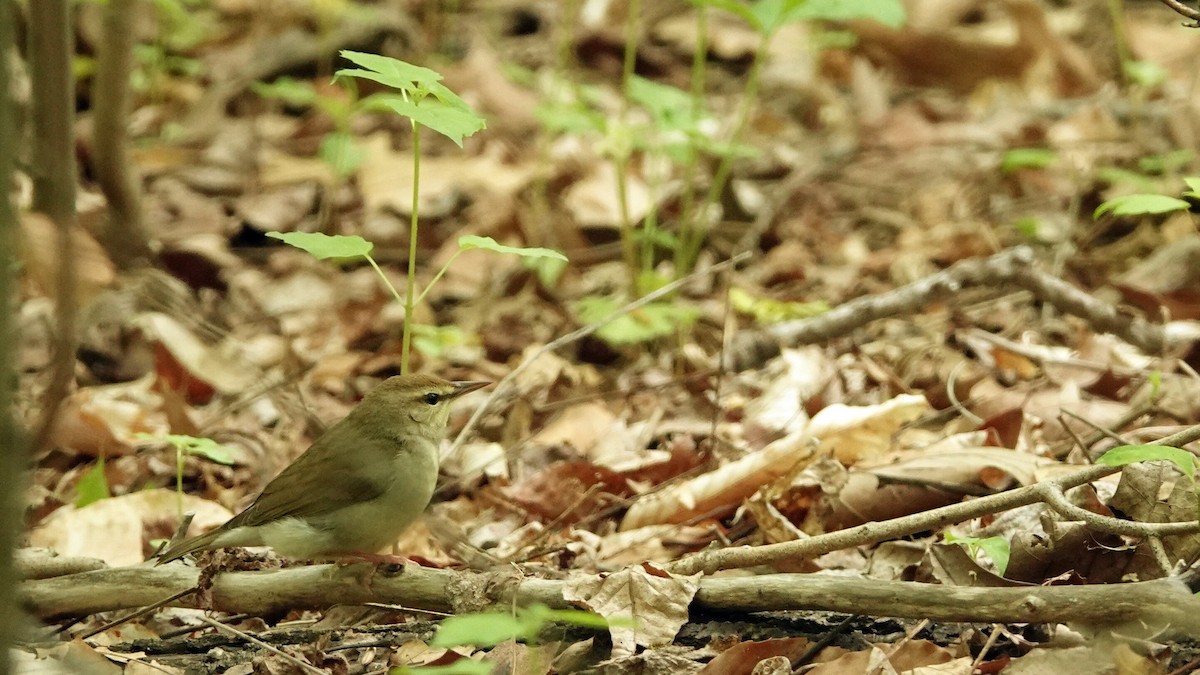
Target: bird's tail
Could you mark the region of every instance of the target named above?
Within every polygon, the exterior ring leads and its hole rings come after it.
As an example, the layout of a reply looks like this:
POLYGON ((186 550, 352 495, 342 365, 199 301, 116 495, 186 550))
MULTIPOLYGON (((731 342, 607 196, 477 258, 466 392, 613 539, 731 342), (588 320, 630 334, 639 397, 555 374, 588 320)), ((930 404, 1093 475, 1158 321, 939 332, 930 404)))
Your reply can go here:
POLYGON ((204 534, 183 540, 167 547, 158 554, 155 565, 161 565, 197 551, 209 548, 213 542, 223 531, 220 527, 204 534))

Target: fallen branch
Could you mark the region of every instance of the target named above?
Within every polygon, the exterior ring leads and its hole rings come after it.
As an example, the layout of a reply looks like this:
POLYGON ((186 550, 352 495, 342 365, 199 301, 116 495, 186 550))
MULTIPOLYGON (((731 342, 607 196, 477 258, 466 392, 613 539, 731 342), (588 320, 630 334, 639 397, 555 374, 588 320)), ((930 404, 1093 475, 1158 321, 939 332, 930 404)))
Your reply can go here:
POLYGON ((1160 326, 1101 301, 1081 290, 1036 268, 1034 252, 1029 247, 1021 246, 985 258, 963 260, 942 271, 888 292, 857 298, 816 317, 779 323, 757 331, 747 332, 738 337, 729 353, 732 369, 743 370, 760 364, 779 353, 781 345, 795 346, 815 343, 842 336, 872 321, 888 317, 917 314, 927 305, 955 295, 970 287, 990 287, 1000 291, 1019 288, 1031 292, 1037 300, 1084 319, 1096 332, 1111 333, 1149 354, 1157 354, 1174 345, 1160 326))
MULTIPOLYGON (((1140 622, 1178 634, 1200 635, 1200 598, 1194 597, 1187 584, 1196 581, 1189 577, 1110 585, 1000 588, 958 587, 823 575, 775 574, 749 577, 703 579, 691 607, 692 611, 728 611, 819 610, 905 618, 971 622, 1024 622, 1110 625, 1140 622)), ((514 577, 510 571, 482 574, 405 566, 402 573, 390 575, 365 563, 347 566, 319 565, 264 572, 225 572, 212 579, 209 608, 223 612, 262 615, 294 609, 375 602, 436 611, 477 611, 490 605, 500 607, 538 603, 561 608, 570 606, 561 596, 568 581, 514 577)), ((145 605, 195 586, 201 574, 198 569, 178 564, 156 567, 117 568, 22 583, 19 589, 26 608, 40 618, 75 616, 145 605)), ((173 604, 195 608, 195 595, 185 595, 173 604)))
MULTIPOLYGON (((1045 501, 1047 491, 1062 492, 1118 472, 1122 467, 1097 465, 1045 482, 881 522, 870 522, 854 527, 804 539, 759 546, 746 546, 700 551, 667 567, 672 573, 686 575, 723 569, 741 568, 814 558, 833 551, 890 540, 1039 502, 1045 501)), ((1178 447, 1200 438, 1200 425, 1160 440, 1158 444, 1178 447)), ((1174 532, 1175 525, 1160 524, 1153 527, 1142 526, 1139 530, 1145 537, 1174 532)), ((1195 522, 1178 525, 1182 529, 1194 532, 1195 522)))

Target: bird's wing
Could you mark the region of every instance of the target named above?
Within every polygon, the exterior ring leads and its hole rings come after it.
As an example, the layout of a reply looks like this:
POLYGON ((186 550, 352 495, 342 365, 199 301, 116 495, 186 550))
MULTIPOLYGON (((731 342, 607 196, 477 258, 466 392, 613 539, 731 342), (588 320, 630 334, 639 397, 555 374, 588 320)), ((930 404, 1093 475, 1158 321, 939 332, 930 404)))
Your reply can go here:
POLYGON ((315 443, 265 487, 254 503, 227 523, 222 529, 260 525, 288 517, 308 517, 322 515, 346 506, 376 499, 387 490, 394 475, 388 463, 395 454, 394 441, 369 436, 343 420, 329 429, 315 443))

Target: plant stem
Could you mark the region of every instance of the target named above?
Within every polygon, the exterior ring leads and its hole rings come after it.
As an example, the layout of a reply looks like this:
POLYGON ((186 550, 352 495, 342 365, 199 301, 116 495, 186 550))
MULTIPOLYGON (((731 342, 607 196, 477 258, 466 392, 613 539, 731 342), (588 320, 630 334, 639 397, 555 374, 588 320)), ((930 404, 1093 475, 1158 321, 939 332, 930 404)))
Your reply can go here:
MULTIPOLYGON (((674 252, 675 278, 679 279, 690 271, 690 265, 686 264, 686 253, 684 244, 696 236, 693 232, 697 226, 695 222, 695 183, 699 160, 699 154, 696 148, 691 147, 685 171, 683 189, 681 199, 679 239, 674 252)), ((692 103, 692 122, 698 123, 703 112, 703 102, 706 74, 707 44, 707 8, 702 4, 696 7, 697 25, 697 37, 693 55, 690 92, 692 103)))
MULTIPOLYGON (((730 175, 734 157, 732 152, 726 152, 722 156, 710 187, 697 212, 695 225, 690 231, 692 235, 689 240, 681 243, 684 250, 683 261, 686 269, 690 269, 694 264, 704 237, 710 225, 707 221, 710 209, 716 204, 723 192, 730 175)), ((773 33, 763 36, 749 71, 733 130, 728 143, 732 145, 739 141, 748 121, 751 107, 755 104, 763 70, 773 33)))
POLYGON ((622 80, 624 90, 621 103, 620 122, 622 137, 618 139, 619 148, 614 159, 614 167, 616 171, 618 204, 620 212, 621 226, 620 231, 624 261, 630 276, 630 293, 637 293, 637 254, 628 202, 628 164, 632 151, 628 137, 628 120, 630 103, 629 86, 635 71, 638 40, 638 19, 640 15, 640 0, 629 0, 627 8, 626 37, 623 59, 622 80))
POLYGON ((363 256, 374 269, 396 301, 404 305, 404 300, 400 295, 388 278, 383 272, 374 259, 369 255, 365 255, 363 256))
POLYGON ((415 304, 422 302, 427 294, 432 288, 444 275, 448 270, 450 266, 457 258, 464 251, 460 248, 442 267, 430 281, 417 298, 415 304))
POLYGON ((1114 47, 1118 61, 1118 78, 1122 85, 1129 85, 1129 79, 1126 73, 1126 65, 1132 60, 1126 38, 1124 16, 1124 5, 1123 0, 1108 0, 1107 6, 1112 24, 1114 47))
POLYGON ((419 175, 421 126, 415 121, 411 121, 413 132, 413 164, 414 164, 408 264, 407 290, 405 298, 405 316, 402 337, 402 349, 401 374, 407 374, 409 370, 413 315, 415 303, 415 290, 416 260, 418 237, 419 203, 419 175))

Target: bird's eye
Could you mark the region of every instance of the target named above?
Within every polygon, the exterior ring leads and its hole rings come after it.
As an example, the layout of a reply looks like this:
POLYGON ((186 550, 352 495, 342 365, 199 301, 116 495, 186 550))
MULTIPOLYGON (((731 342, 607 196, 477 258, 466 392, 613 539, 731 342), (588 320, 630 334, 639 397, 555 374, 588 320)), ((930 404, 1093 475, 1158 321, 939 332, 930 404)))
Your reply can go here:
POLYGON ((425 403, 432 406, 437 404, 441 399, 440 395, 432 392, 426 394, 423 399, 425 403))

